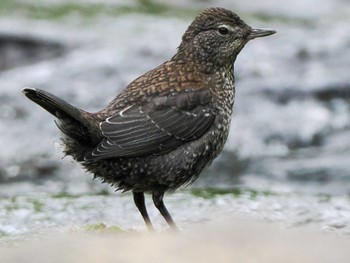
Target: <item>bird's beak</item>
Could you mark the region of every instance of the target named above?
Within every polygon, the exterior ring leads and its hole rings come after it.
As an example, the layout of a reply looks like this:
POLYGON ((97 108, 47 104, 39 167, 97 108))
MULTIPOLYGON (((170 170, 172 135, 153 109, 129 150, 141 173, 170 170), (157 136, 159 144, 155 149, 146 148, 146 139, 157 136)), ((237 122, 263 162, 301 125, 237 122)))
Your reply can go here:
POLYGON ((254 39, 258 37, 263 37, 271 35, 276 33, 276 31, 275 30, 267 29, 263 29, 253 28, 247 38, 249 39, 247 40, 251 40, 254 39))

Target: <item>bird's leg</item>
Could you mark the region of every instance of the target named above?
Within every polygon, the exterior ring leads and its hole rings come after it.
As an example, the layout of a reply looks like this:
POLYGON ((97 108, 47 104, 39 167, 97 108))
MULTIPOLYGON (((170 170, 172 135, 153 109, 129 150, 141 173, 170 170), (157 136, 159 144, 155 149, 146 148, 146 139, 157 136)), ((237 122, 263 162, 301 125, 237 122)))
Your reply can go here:
POLYGON ((153 201, 156 207, 160 212, 172 230, 177 231, 178 231, 178 229, 170 214, 165 206, 163 201, 164 191, 160 190, 154 190, 152 193, 152 195, 153 201))
POLYGON ((147 227, 150 232, 154 231, 154 229, 149 217, 145 204, 144 192, 133 192, 133 196, 136 207, 138 208, 145 222, 147 227))

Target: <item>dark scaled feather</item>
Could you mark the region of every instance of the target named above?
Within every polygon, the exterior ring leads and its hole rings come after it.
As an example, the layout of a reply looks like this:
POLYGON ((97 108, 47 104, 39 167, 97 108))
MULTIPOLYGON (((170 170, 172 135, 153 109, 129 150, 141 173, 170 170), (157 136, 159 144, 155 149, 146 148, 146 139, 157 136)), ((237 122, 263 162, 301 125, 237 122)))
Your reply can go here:
POLYGON ((110 117, 99 125, 104 136, 103 140, 91 151, 83 158, 87 161, 103 159, 115 157, 125 157, 138 156, 153 153, 161 153, 169 151, 189 141, 199 138, 210 127, 214 120, 214 115, 210 109, 211 97, 209 90, 205 89, 200 90, 196 89, 180 92, 167 92, 157 96, 142 103, 127 107, 121 111, 116 115, 110 117))

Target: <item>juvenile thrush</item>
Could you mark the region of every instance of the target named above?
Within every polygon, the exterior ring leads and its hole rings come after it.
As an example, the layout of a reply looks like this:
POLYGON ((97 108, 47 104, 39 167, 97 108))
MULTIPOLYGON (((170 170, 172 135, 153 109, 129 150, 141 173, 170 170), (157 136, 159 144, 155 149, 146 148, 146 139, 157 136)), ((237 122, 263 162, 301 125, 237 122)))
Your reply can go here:
POLYGON ((274 34, 275 30, 254 29, 241 20, 234 12, 220 8, 208 8, 198 15, 185 32, 175 55, 168 61, 134 80, 101 111, 94 113, 86 112, 43 90, 24 87, 23 92, 28 98, 42 107, 56 117, 56 124, 60 130, 65 154, 71 156, 97 177, 123 191, 131 190, 136 204, 149 230, 154 230, 144 203, 144 193, 151 193, 155 205, 172 229, 178 229, 162 201, 165 191, 173 191, 179 187, 193 182, 205 167, 209 165, 222 150, 228 136, 235 95, 234 76, 234 63, 238 54, 249 40, 274 34))

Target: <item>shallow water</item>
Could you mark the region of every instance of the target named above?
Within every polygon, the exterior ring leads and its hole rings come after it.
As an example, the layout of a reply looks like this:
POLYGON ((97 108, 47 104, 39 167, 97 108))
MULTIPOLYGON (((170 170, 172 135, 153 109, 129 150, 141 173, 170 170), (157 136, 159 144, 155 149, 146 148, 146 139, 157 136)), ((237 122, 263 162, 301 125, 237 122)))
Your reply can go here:
MULTIPOLYGON (((268 38, 255 40, 248 44, 239 56, 235 68, 237 95, 230 136, 224 152, 203 174, 192 187, 199 190, 181 190, 165 199, 178 224, 184 228, 220 216, 246 215, 273 221, 288 227, 315 225, 321 229, 348 235, 350 225, 350 117, 349 113, 350 83, 350 52, 349 5, 344 5, 342 1, 294 1, 287 5, 271 0, 266 2, 246 1, 234 7, 228 0, 214 3, 236 11, 251 25, 277 29, 278 33, 268 38)), ((91 111, 99 110, 134 78, 158 65, 173 55, 184 31, 198 10, 202 9, 202 3, 191 1, 188 6, 180 1, 177 6, 155 14, 147 9, 133 9, 129 12, 112 14, 106 11, 111 3, 106 0, 101 3, 106 6, 89 15, 78 0, 76 10, 59 15, 49 1, 46 8, 29 9, 27 4, 31 1, 21 1, 23 10, 9 8, 0 17, 1 53, 9 61, 0 67, 0 192, 2 197, 0 201, 0 232, 5 240, 35 234, 49 228, 81 226, 103 222, 109 225, 140 229, 145 227, 128 194, 97 195, 102 192, 113 193, 110 188, 95 181, 68 158, 61 160, 61 151, 55 148, 58 141, 58 131, 49 115, 24 98, 20 91, 23 86, 38 87, 49 91, 84 109, 91 111), (17 43, 27 43, 29 38, 32 42, 30 51, 17 43), (54 197, 63 193, 75 196, 71 197, 54 197), (16 46, 8 39, 18 39, 16 46)), ((158 226, 165 227, 156 210, 150 210, 158 226)), ((114 7, 121 5, 138 6, 138 3, 120 1, 114 7)), ((56 0, 54 6, 59 7, 61 2, 56 0)))
MULTIPOLYGON (((166 203, 178 225, 183 231, 187 231, 197 225, 210 222, 216 222, 219 218, 233 221, 240 217, 273 222, 286 228, 298 228, 308 226, 339 235, 350 235, 349 219, 350 215, 349 208, 350 198, 341 196, 301 194, 291 193, 261 192, 254 190, 243 190, 238 188, 229 190, 207 189, 195 189, 179 192, 166 196, 166 203)), ((0 236, 2 241, 19 240, 41 236, 48 232, 62 231, 67 233, 74 230, 83 231, 103 224, 110 229, 119 228, 128 231, 146 231, 143 221, 134 205, 130 194, 108 194, 104 192, 97 195, 71 195, 65 194, 51 195, 44 193, 32 194, 28 196, 17 196, 0 200, 0 236)), ((168 228, 165 222, 156 209, 152 205, 150 196, 145 196, 150 216, 158 231, 164 231, 168 228)))

